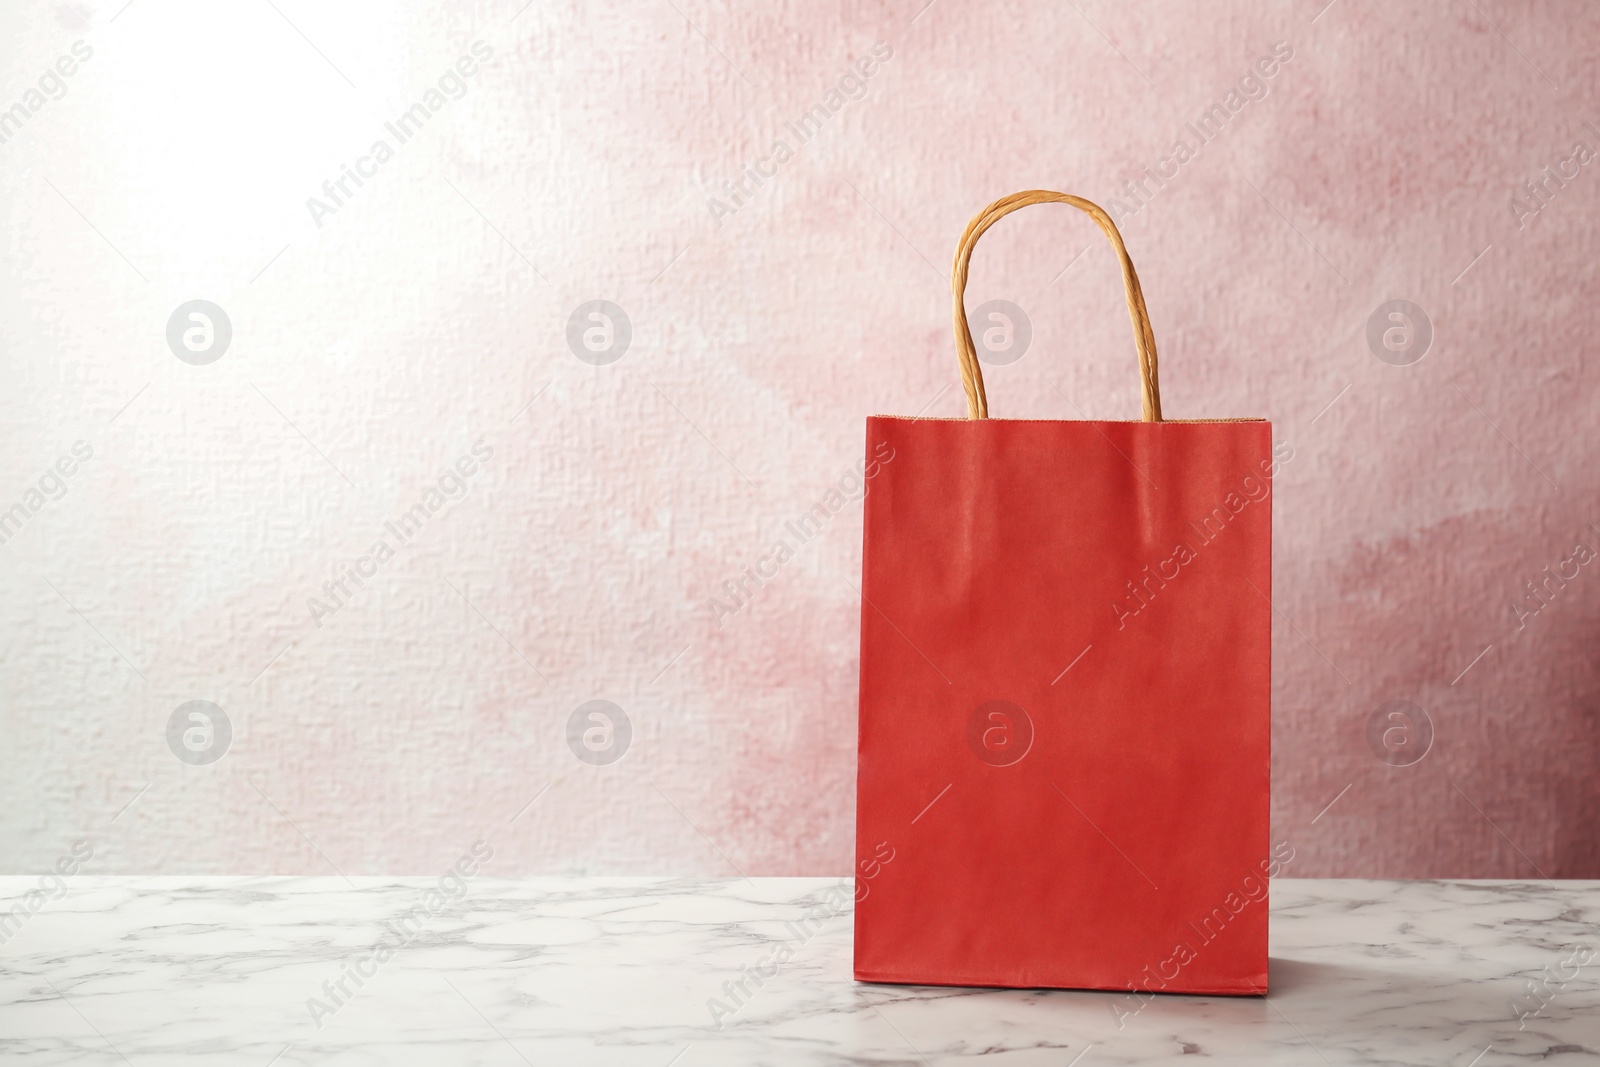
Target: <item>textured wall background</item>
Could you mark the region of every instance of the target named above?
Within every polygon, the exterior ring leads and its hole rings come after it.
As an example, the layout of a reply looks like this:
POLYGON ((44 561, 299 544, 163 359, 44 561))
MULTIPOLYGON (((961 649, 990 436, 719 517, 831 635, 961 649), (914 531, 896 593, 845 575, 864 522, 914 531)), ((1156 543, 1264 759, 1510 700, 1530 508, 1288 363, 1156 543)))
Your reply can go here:
MULTIPOLYGON (((580 4, 44 3, 4 7, 0 179, 3 242, 0 508, 23 506, 0 550, 4 770, 0 790, 4 870, 39 871, 87 835, 105 872, 434 872, 486 837, 498 872, 838 873, 851 862, 860 505, 852 501, 738 612, 715 622, 710 601, 859 464, 867 413, 964 413, 948 319, 947 259, 967 218, 998 194, 1041 185, 1117 202, 1157 327, 1168 417, 1267 415, 1296 452, 1276 482, 1275 834, 1298 848, 1291 875, 1598 876, 1600 569, 1575 560, 1600 545, 1593 450, 1599 414, 1585 350, 1596 330, 1600 9, 1582 3, 986 4, 580 4), (624 708, 633 736, 620 762, 580 763, 565 738, 572 710, 596 698, 624 708), (197 698, 222 707, 233 736, 216 763, 181 763, 167 739, 174 708, 197 698), (580 361, 566 334, 575 309, 599 299, 623 309, 632 338, 614 363, 580 361), (176 358, 166 324, 191 299, 221 307, 233 335, 205 366, 176 358), (881 43, 878 62, 805 144, 786 129, 881 43), (1420 308, 1396 353, 1368 342, 1368 322, 1394 299, 1420 308), (336 599, 323 589, 383 539, 394 552, 336 599), (776 175, 735 200, 724 186, 758 163, 776 175), (427 520, 404 543, 384 526, 420 503, 427 520), (427 116, 403 143, 384 127, 419 102, 427 116), (369 172, 335 201, 322 190, 348 166, 369 172), (1188 130, 1216 103, 1223 106, 1207 144, 1188 130)), ((1035 334, 1024 358, 988 372, 997 417, 1136 417, 1137 373, 1112 257, 1088 221, 1063 209, 1033 209, 984 239, 968 297, 1019 304, 1035 334)))

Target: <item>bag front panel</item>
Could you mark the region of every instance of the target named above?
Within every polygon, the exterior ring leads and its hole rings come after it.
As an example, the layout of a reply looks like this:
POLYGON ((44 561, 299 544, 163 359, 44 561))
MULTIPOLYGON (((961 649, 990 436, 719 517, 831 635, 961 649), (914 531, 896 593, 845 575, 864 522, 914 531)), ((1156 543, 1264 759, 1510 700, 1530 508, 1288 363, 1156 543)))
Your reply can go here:
POLYGON ((1271 431, 1267 422, 1142 423, 872 418, 867 451, 894 449, 866 496, 860 699, 856 975, 865 981, 1245 993, 1265 990, 1270 747, 1271 431))

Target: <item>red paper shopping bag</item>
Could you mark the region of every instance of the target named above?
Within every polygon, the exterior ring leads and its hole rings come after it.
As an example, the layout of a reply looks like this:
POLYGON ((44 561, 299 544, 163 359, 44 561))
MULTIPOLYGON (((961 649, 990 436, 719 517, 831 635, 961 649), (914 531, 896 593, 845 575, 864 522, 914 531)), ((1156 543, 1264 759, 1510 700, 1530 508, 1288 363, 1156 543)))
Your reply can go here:
POLYGON ((998 200, 972 221, 957 248, 952 282, 958 353, 968 401, 968 419, 871 417, 866 425, 869 458, 886 456, 866 498, 861 620, 855 977, 864 981, 1237 994, 1265 993, 1267 981, 1267 878, 1279 867, 1269 850, 1271 478, 1276 467, 1269 422, 1254 419, 1162 420, 1154 339, 1138 279, 1113 220, 1089 200, 1036 190, 998 200), (962 299, 974 242, 999 218, 1025 205, 1060 202, 1092 215, 1119 256, 1139 359, 1144 418, 1137 422, 991 419, 962 299))

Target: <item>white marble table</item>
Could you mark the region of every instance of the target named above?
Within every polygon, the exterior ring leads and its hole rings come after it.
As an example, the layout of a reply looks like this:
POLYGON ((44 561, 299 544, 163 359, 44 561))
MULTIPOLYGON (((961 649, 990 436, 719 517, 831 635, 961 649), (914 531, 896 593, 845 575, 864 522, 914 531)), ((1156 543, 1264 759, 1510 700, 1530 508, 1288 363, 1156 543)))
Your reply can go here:
POLYGON ((408 879, 103 877, 78 876, 58 899, 26 896, 39 878, 0 877, 0 911, 41 906, 0 931, 0 1062, 23 1064, 483 1064, 632 1065, 893 1064, 1094 1065, 1143 1063, 1475 1065, 1596 1063, 1600 1051, 1600 883, 1273 881, 1271 993, 1267 998, 1158 997, 1119 1025, 1112 994, 858 985, 850 979, 851 917, 845 909, 804 939, 789 925, 839 883, 832 879, 766 879, 705 883, 652 879, 460 879, 430 900, 431 879, 408 879), (785 938, 793 955, 736 1007, 723 985, 772 959, 785 938), (713 1022, 713 997, 732 1009, 713 1022))

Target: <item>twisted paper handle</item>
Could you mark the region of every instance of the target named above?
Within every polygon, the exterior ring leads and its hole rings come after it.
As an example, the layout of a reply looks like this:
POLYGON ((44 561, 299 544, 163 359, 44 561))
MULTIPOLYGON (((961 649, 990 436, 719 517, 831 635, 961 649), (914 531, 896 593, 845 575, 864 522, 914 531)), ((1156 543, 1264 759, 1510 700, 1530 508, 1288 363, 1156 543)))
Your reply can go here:
POLYGON ((1140 365, 1143 422, 1162 422, 1159 394, 1156 345, 1139 280, 1115 223, 1101 207, 1078 196, 1046 190, 1032 190, 1016 193, 993 202, 971 221, 960 239, 955 255, 952 276, 955 333, 963 383, 967 395, 969 419, 985 419, 988 413, 983 377, 965 310, 964 297, 971 255, 979 237, 1002 217, 1025 206, 1043 203, 1066 203, 1089 214, 1112 243, 1122 267, 1127 303, 1134 330, 1140 365))

